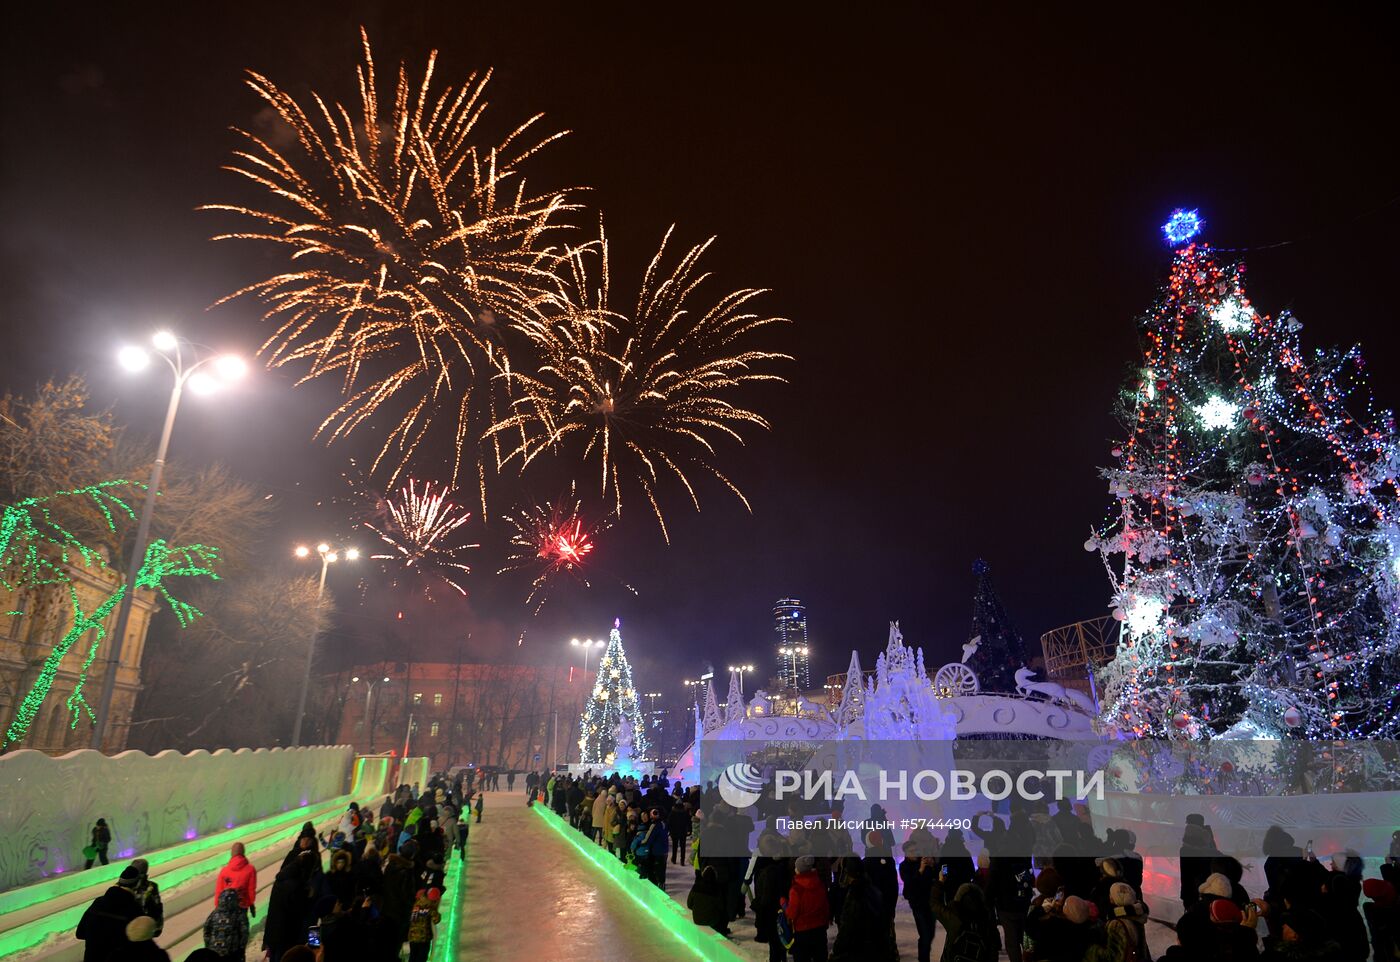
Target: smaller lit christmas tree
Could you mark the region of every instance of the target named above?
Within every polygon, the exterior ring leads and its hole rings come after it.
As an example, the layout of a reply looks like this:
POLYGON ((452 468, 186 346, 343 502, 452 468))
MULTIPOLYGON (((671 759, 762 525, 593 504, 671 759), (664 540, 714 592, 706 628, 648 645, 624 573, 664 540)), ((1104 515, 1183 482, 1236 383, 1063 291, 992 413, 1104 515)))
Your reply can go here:
POLYGON ((1010 692, 1015 690, 1015 671, 1026 663, 1025 648, 1021 637, 1014 627, 992 584, 989 564, 979 557, 971 569, 978 579, 974 597, 972 624, 969 634, 970 639, 981 639, 964 662, 976 673, 982 690, 994 692, 1010 692))
POLYGON ((624 717, 628 720, 632 732, 634 757, 647 758, 650 754, 650 747, 639 706, 639 699, 620 634, 620 619, 616 619, 604 654, 599 660, 594 689, 584 710, 581 722, 579 744, 584 765, 608 765, 616 760, 618 732, 624 717))

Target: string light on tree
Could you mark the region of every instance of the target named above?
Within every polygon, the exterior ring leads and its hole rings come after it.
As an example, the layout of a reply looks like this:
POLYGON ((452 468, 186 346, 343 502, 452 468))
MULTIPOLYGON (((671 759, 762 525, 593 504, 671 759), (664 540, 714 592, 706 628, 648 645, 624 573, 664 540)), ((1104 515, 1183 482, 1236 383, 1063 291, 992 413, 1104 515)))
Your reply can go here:
MULTIPOLYGON (((77 567, 107 567, 101 551, 82 542, 54 520, 48 505, 58 498, 81 498, 93 501, 110 530, 116 531, 116 515, 135 520, 135 513, 112 490, 125 488, 143 490, 145 486, 121 479, 60 492, 48 497, 31 497, 3 509, 0 525, 0 584, 15 593, 56 587, 63 592, 71 610, 71 626, 48 654, 1 740, 0 747, 21 740, 37 716, 66 655, 86 634, 90 644, 66 705, 72 716, 69 727, 76 727, 82 712, 96 718, 83 693, 89 670, 108 634, 107 621, 126 595, 128 586, 120 581, 114 591, 90 610, 85 610, 71 571, 77 567)), ((203 545, 173 547, 160 538, 147 545, 136 573, 135 587, 155 591, 183 628, 202 614, 197 608, 173 596, 167 581, 182 577, 207 577, 217 580, 213 567, 218 561, 218 549, 203 545)))
POLYGON ((1115 657, 1099 674, 1106 723, 1136 735, 1386 738, 1400 734, 1400 488, 1400 446, 1392 413, 1373 406, 1358 349, 1303 352, 1299 323, 1286 313, 1271 318, 1249 305, 1243 264, 1221 262, 1209 245, 1194 239, 1202 223, 1197 211, 1175 211, 1162 230, 1176 248, 1167 284, 1140 323, 1144 347, 1137 377, 1125 387, 1126 436, 1111 452, 1117 463, 1103 472, 1117 503, 1111 521, 1093 532, 1085 547, 1104 553, 1123 630, 1115 657))

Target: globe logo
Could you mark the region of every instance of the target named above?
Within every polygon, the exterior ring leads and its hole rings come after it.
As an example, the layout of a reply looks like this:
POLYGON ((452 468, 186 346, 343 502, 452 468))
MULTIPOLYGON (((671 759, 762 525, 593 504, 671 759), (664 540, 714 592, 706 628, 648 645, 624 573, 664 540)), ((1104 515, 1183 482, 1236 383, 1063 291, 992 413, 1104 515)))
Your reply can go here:
POLYGON ((755 766, 742 762, 738 762, 729 766, 721 772, 717 782, 717 788, 720 796, 724 802, 738 809, 746 808, 756 803, 760 797, 763 786, 762 774, 755 766))

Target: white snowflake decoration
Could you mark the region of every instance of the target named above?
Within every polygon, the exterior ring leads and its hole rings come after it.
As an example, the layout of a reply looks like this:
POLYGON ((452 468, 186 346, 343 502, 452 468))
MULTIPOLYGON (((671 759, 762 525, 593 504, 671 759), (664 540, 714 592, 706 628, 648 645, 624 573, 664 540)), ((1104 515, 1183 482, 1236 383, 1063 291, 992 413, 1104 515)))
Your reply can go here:
POLYGON ((1253 327, 1254 312, 1249 306, 1237 298, 1232 297, 1221 302, 1212 312, 1211 317, 1224 330, 1231 333, 1241 333, 1249 331, 1253 327))
POLYGON ((1220 429, 1229 427, 1234 423, 1239 411, 1238 405, 1233 404, 1218 396, 1212 396, 1204 403, 1193 407, 1207 429, 1220 429))

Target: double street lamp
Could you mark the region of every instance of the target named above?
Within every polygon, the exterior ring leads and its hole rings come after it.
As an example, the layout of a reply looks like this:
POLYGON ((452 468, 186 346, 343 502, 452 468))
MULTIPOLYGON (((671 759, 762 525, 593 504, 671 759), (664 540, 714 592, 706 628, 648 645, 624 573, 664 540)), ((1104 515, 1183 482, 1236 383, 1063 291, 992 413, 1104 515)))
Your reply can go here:
POLYGON ((592 639, 581 640, 573 637, 570 641, 570 647, 578 647, 583 649, 583 670, 585 677, 587 673, 590 650, 596 648, 602 648, 606 646, 606 642, 601 639, 596 640, 592 639))
POLYGON ((101 751, 134 600, 135 588, 147 548, 155 500, 160 488, 169 444, 182 394, 186 387, 196 394, 210 394, 239 379, 246 373, 247 364, 237 355, 213 353, 163 329, 151 337, 153 352, 138 345, 126 345, 119 350, 117 358, 122 367, 135 374, 150 366, 154 356, 164 360, 175 375, 160 440, 149 478, 110 647, 100 696, 95 714, 91 748, 101 751))
MULTIPOLYGON (((333 549, 331 545, 323 542, 317 545, 314 550, 320 556, 321 566, 313 623, 291 746, 299 747, 301 743, 301 736, 315 647, 319 628, 319 615, 329 566, 341 560, 353 561, 359 558, 359 550, 354 548, 333 549)), ((300 559, 308 558, 314 549, 302 544, 295 549, 295 556, 300 559)))
POLYGON ((743 682, 743 677, 745 673, 750 673, 755 670, 755 666, 750 664, 736 666, 730 665, 728 670, 732 673, 738 673, 739 681, 739 693, 742 697, 744 691, 743 682))

